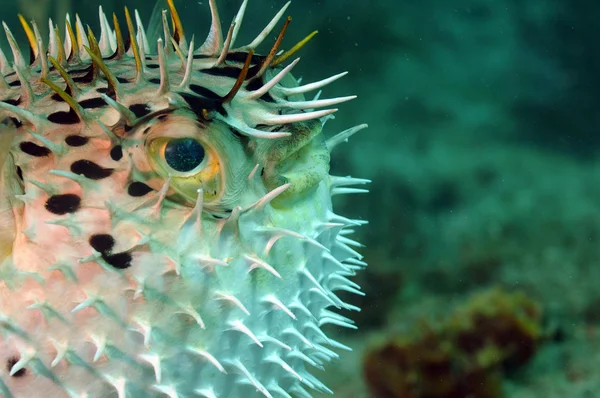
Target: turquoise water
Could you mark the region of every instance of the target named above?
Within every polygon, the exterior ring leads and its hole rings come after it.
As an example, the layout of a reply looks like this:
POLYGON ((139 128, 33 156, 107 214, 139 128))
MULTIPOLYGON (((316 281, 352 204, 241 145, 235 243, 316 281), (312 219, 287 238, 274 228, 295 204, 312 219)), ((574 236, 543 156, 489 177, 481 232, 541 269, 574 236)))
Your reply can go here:
MULTIPOLYGON (((317 28, 320 33, 301 52, 302 61, 294 72, 311 82, 348 70, 350 75, 325 89, 325 97, 358 94, 357 100, 341 105, 339 114, 325 126, 328 136, 365 121, 371 126, 334 151, 331 173, 371 179, 370 193, 333 198, 341 213, 369 221, 354 237, 366 246, 361 250, 370 267, 356 278, 367 297, 351 300, 364 309, 355 318, 359 331, 332 330, 355 351, 346 354, 323 376, 339 397, 429 398, 448 397, 600 397, 598 326, 600 322, 600 257, 599 118, 599 88, 600 52, 597 45, 597 25, 600 9, 593 1, 398 0, 377 2, 296 0, 287 12, 294 17, 284 43, 289 46, 317 28), (540 307, 534 344, 500 349, 497 357, 531 349, 526 362, 510 367, 500 359, 472 365, 499 378, 499 390, 447 389, 435 395, 410 387, 379 395, 364 371, 365 355, 409 332, 413 341, 419 341, 417 326, 427 321, 443 329, 447 317, 476 294, 495 288, 522 292, 540 307)), ((14 16, 18 12, 41 21, 75 11, 97 31, 97 6, 101 4, 107 14, 122 11, 121 1, 44 1, 3 2, 2 14, 22 43, 25 39, 14 16)), ((239 40, 251 40, 285 1, 251 0, 239 40)), ((178 1, 187 35, 205 36, 210 22, 207 1, 178 1)), ((411 377, 430 385, 423 368, 399 369, 382 360, 392 373, 389 379, 411 377)), ((239 1, 221 1, 221 16, 225 27, 238 9, 239 1)), ((126 5, 139 10, 143 20, 149 20, 154 6, 145 0, 130 0, 126 5)), ((461 371, 455 371, 451 383, 471 383, 461 371)), ((455 367, 464 357, 449 359, 455 367)), ((451 377, 440 369, 441 379, 451 377)))

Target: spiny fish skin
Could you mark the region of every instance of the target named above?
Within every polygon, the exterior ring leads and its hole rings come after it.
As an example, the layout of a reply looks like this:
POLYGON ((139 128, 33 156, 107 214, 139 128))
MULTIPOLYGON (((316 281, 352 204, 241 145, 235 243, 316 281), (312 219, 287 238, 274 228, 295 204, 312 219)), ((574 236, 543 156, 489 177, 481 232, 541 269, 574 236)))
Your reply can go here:
POLYGON ((251 45, 234 47, 246 4, 245 0, 226 36, 222 34, 215 1, 210 1, 213 18, 211 34, 199 48, 186 38, 173 2, 168 0, 169 14, 163 11, 164 37, 150 47, 136 11, 135 28, 127 8, 125 25, 111 24, 100 8, 100 39, 85 31, 79 18, 66 24, 64 47, 60 31, 52 28, 49 43, 40 37, 36 26, 21 19, 32 47, 33 62, 27 63, 6 25, 13 62, 0 52, 0 165, 0 390, 4 397, 267 397, 310 396, 314 391, 331 392, 316 376, 345 347, 321 331, 325 324, 356 328, 343 312, 359 309, 339 299, 338 291, 363 294, 350 277, 365 266, 348 235, 363 222, 334 214, 331 203, 332 195, 365 192, 351 186, 366 184, 368 180, 329 176, 330 151, 366 125, 356 126, 325 141, 321 130, 335 105, 355 97, 305 101, 304 94, 330 84, 344 74, 300 87, 290 72, 298 60, 282 66, 303 43, 282 54, 277 52, 290 19, 286 20, 275 44, 263 57, 253 53, 285 13, 286 5, 251 45))

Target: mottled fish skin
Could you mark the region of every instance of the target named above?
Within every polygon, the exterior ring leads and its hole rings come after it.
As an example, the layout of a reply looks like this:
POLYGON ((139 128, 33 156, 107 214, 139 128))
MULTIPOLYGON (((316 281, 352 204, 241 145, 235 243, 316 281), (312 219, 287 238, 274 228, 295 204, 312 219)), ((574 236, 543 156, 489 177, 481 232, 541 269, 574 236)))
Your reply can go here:
POLYGON ((26 62, 9 29, 5 26, 13 58, 11 64, 0 51, 0 166, 0 389, 3 397, 309 397, 314 391, 331 392, 314 374, 347 347, 328 337, 321 328, 327 324, 356 328, 344 312, 360 310, 337 297, 339 291, 363 294, 350 278, 366 265, 349 236, 362 222, 334 214, 331 201, 332 195, 367 192, 355 187, 369 181, 329 175, 330 151, 367 125, 357 126, 325 140, 321 129, 335 106, 355 97, 305 101, 304 94, 322 88, 345 73, 300 87, 290 72, 298 60, 286 62, 312 35, 285 53, 277 53, 290 19, 286 20, 275 44, 263 57, 253 53, 282 17, 289 2, 250 45, 234 46, 248 0, 244 1, 227 34, 222 34, 215 1, 209 1, 213 18, 211 33, 200 47, 186 37, 172 0, 168 0, 169 10, 163 12, 164 36, 150 47, 138 15, 125 10, 125 24, 110 23, 100 8, 100 39, 85 31, 79 17, 66 22, 66 41, 53 23, 48 45, 39 35, 37 26, 20 18, 31 46, 32 62, 26 62))

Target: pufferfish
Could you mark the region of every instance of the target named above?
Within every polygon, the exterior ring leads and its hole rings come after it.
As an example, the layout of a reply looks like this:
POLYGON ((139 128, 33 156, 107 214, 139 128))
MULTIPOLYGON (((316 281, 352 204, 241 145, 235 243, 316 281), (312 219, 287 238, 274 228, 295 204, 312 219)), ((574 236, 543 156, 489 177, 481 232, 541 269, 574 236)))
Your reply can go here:
POLYGON ((329 175, 330 151, 367 125, 359 125, 326 139, 321 131, 337 105, 354 97, 306 100, 303 94, 316 91, 345 74, 302 85, 290 74, 298 59, 283 66, 314 34, 284 52, 279 49, 291 18, 286 20, 267 56, 254 54, 286 12, 287 3, 250 45, 234 47, 248 1, 244 2, 224 36, 215 0, 209 2, 213 21, 207 39, 198 47, 186 37, 173 0, 168 0, 168 9, 162 11, 162 37, 151 47, 137 11, 133 19, 125 7, 126 30, 113 13, 112 26, 100 7, 100 40, 76 17, 73 26, 67 15, 64 37, 51 20, 49 42, 43 40, 36 25, 19 15, 30 45, 30 62, 26 61, 8 26, 3 24, 12 52, 12 63, 0 52, 0 162, 2 166, 0 196, 0 390, 4 398, 55 397, 309 397, 315 392, 331 392, 317 376, 346 347, 323 332, 325 324, 356 328, 345 312, 360 309, 340 299, 340 291, 363 294, 351 277, 366 266, 356 248, 360 246, 350 235, 364 222, 334 214, 331 197, 337 194, 358 193, 368 180, 329 175))

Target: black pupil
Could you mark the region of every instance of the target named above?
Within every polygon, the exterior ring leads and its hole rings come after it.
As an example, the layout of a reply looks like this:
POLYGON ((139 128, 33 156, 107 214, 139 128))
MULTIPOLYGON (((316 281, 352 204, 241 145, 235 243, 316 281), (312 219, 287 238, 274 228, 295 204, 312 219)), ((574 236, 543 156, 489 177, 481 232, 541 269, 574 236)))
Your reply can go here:
POLYGON ((198 141, 189 138, 171 140, 166 146, 164 154, 165 160, 168 165, 175 170, 181 172, 186 172, 194 169, 203 161, 205 154, 204 148, 202 146, 198 141))

